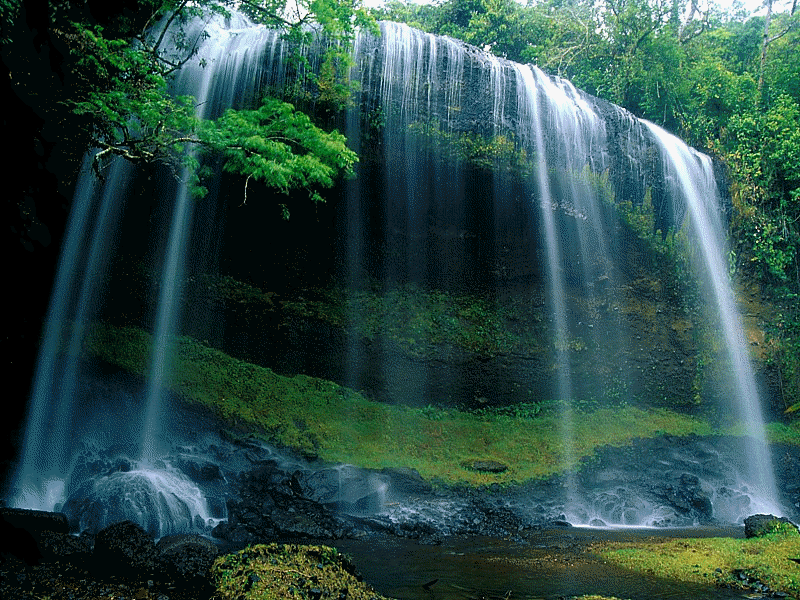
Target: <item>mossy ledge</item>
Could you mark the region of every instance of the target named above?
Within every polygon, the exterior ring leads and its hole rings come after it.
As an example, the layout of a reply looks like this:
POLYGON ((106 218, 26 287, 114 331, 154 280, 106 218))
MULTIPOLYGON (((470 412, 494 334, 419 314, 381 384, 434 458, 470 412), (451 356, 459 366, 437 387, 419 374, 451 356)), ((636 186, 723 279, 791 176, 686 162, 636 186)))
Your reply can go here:
MULTIPOLYGON (((426 479, 446 484, 465 483, 474 485, 507 484, 546 477, 570 469, 601 445, 623 446, 635 438, 648 438, 664 433, 710 435, 713 429, 701 419, 661 409, 619 407, 575 414, 573 456, 569 461, 561 441, 558 410, 528 411, 520 415, 488 411, 471 412, 433 407, 412 408, 375 402, 356 391, 327 380, 301 375, 286 377, 260 366, 238 360, 185 336, 173 340, 172 363, 166 370, 168 387, 190 403, 208 408, 232 428, 249 431, 267 442, 330 462, 345 462, 368 468, 405 467, 415 468, 426 479), (498 473, 465 469, 461 463, 478 458, 508 465, 508 469, 498 473)), ((147 376, 151 335, 139 328, 95 324, 86 339, 85 348, 93 356, 136 375, 147 376)), ((798 428, 782 426, 780 438, 800 439, 798 428)))

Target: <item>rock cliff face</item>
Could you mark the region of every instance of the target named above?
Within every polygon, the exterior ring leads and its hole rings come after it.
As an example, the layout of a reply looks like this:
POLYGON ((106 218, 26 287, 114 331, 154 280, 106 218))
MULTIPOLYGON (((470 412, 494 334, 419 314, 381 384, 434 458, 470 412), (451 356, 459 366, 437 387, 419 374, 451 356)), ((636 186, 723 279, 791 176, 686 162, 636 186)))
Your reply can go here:
MULTIPOLYGON (((289 373, 306 372, 365 389, 378 399, 411 404, 501 405, 562 397, 558 373, 569 372, 574 399, 589 402, 645 400, 657 404, 691 406, 732 394, 717 364, 721 344, 709 341, 716 327, 706 311, 705 290, 693 275, 694 245, 686 226, 687 191, 653 129, 619 107, 579 91, 566 81, 549 77, 536 68, 506 61, 449 38, 430 35, 393 23, 382 23, 380 37, 361 36, 355 45, 352 77, 357 83, 356 102, 338 123, 362 158, 356 177, 332 192, 322 215, 331 217, 333 228, 313 227, 275 262, 281 271, 297 269, 290 290, 275 285, 284 276, 239 254, 229 256, 233 275, 279 293, 278 320, 288 326, 270 347, 260 344, 257 351, 220 340, 225 349, 289 373), (453 304, 463 295, 489 300, 493 310, 480 315, 466 307, 448 314, 468 331, 459 342, 438 334, 444 326, 435 313, 436 295, 444 293, 453 304), (393 326, 385 314, 351 299, 365 290, 384 304, 390 292, 410 299, 391 308, 408 327, 393 326), (469 338, 472 334, 508 340, 490 348, 469 338), (320 291, 330 287, 349 290, 337 299, 320 291), (311 242, 333 249, 320 258, 311 242), (385 326, 363 325, 382 318, 385 326)), ((709 210, 723 222, 730 206, 721 168, 696 152, 689 161, 705 181, 709 210)), ((283 88, 291 73, 272 46, 262 76, 271 89, 283 88)), ((229 313, 226 339, 252 337, 253 318, 244 323, 229 313)))

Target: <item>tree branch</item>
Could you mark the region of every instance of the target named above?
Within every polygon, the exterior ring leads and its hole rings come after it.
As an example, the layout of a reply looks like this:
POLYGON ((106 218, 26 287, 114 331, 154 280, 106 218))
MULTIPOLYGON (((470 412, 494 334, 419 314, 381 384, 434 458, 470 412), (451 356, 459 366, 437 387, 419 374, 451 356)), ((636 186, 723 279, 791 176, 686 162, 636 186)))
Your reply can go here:
POLYGON ((164 39, 164 38, 172 23, 175 19, 183 10, 188 3, 189 0, 182 0, 180 4, 172 13, 166 23, 162 29, 159 37, 155 44, 152 48, 152 53, 157 56, 157 51, 164 39))
POLYGON ((252 174, 249 174, 246 179, 245 181, 244 188, 244 197, 242 203, 239 205, 240 207, 245 205, 247 200, 247 189, 250 178, 251 180, 252 174))

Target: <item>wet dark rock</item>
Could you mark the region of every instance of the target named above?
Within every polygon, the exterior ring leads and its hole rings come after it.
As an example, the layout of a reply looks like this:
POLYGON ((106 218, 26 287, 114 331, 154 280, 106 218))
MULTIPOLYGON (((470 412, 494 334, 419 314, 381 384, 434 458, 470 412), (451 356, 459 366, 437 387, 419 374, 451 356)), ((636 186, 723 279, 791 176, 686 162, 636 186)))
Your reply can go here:
POLYGON ((788 519, 784 517, 779 517, 769 514, 758 514, 747 517, 744 522, 745 530, 745 537, 749 538, 760 537, 774 532, 785 524, 797 530, 797 526, 788 519))
POLYGON ((337 539, 348 535, 350 527, 344 520, 334 515, 333 511, 322 503, 306 497, 300 474, 285 472, 275 461, 267 461, 257 466, 253 471, 243 474, 240 479, 238 492, 239 500, 228 500, 228 525, 219 524, 213 531, 214 536, 232 542, 263 540, 278 537, 293 537, 337 539))
POLYGON ((491 460, 468 460, 462 462, 461 465, 465 469, 473 471, 491 473, 500 473, 505 472, 508 468, 508 466, 497 461, 491 460))
MULTIPOLYGON (((515 536, 526 530, 572 524, 674 526, 733 522, 737 515, 745 515, 751 499, 736 484, 737 451, 729 439, 712 439, 695 436, 663 436, 653 439, 635 440, 626 448, 601 448, 575 476, 587 513, 564 515, 565 477, 555 477, 509 488, 457 486, 432 486, 411 469, 370 470, 347 465, 299 468, 297 462, 289 466, 274 460, 257 460, 235 480, 233 497, 227 500, 228 522, 219 524, 212 535, 232 543, 254 543, 267 537, 336 538, 386 534, 433 543, 449 535, 515 536), (719 515, 714 510, 728 510, 719 515)), ((788 473, 789 483, 797 476, 788 473)))
POLYGON ((66 533, 46 531, 41 534, 39 545, 43 557, 48 560, 58 560, 65 561, 75 564, 82 564, 89 560, 92 554, 93 540, 90 536, 76 536, 66 533))
POLYGON ((0 519, 4 522, 14 527, 23 529, 35 536, 44 531, 50 531, 64 533, 68 533, 68 524, 65 516, 61 513, 24 509, 0 507, 0 519))
POLYGON ((38 563, 42 556, 37 544, 36 540, 33 535, 24 529, 12 525, 3 519, 0 523, 0 554, 14 556, 29 564, 33 565, 38 563))
POLYGON ((800 470, 800 446, 793 444, 777 444, 772 447, 773 463, 776 481, 779 491, 783 494, 782 503, 784 507, 793 509, 796 518, 800 518, 800 478, 798 474, 800 470))
POLYGON ((124 577, 131 577, 141 574, 150 574, 155 572, 158 565, 158 555, 153 538, 139 525, 130 521, 124 521, 109 526, 100 531, 96 536, 93 554, 95 570, 101 573, 115 574, 124 577))
POLYGON ((18 557, 7 553, 0 553, 0 598, 18 600, 37 600, 48 597, 70 600, 104 598, 154 600, 209 600, 213 595, 209 574, 211 562, 217 553, 216 547, 208 540, 192 536, 174 536, 160 544, 158 562, 153 562, 155 551, 153 541, 128 523, 118 523, 101 533, 96 553, 90 553, 92 536, 76 536, 45 530, 40 534, 47 551, 36 566, 29 565, 18 557), (131 535, 135 538, 135 543, 122 539, 131 535), (109 550, 114 551, 115 557, 108 557, 109 550))
POLYGON ((56 535, 66 535, 69 530, 67 520, 64 514, 51 512, 24 509, 0 507, 0 552, 14 555, 29 564, 37 564, 43 556, 49 554, 45 540, 50 538, 51 534, 56 535))
POLYGON ((423 479, 417 470, 409 468, 385 468, 380 472, 389 477, 391 489, 396 493, 413 495, 428 494, 433 490, 431 483, 423 479))
POLYGON ((178 462, 178 468, 194 481, 199 482, 207 482, 220 481, 224 480, 224 475, 219 465, 209 461, 189 459, 183 459, 178 462))
POLYGON ((160 568, 166 576, 178 582, 184 587, 189 587, 195 589, 207 589, 210 595, 212 588, 210 577, 211 566, 219 554, 219 548, 208 539, 198 535, 173 535, 161 538, 156 546, 160 568))
POLYGON ((306 473, 296 471, 292 476, 291 481, 296 483, 295 492, 304 497, 328 506, 340 512, 361 513, 380 509, 386 491, 391 483, 388 475, 371 470, 348 465, 340 465, 335 467, 306 473))
POLYGON ((548 525, 553 527, 568 528, 572 527, 572 524, 567 521, 564 519, 557 519, 548 523, 548 525))
MULTIPOLYGON (((655 438, 634 440, 626 447, 604 447, 597 450, 594 456, 583 460, 577 476, 578 487, 583 491, 586 502, 597 512, 587 514, 587 522, 596 517, 608 524, 623 522, 635 525, 680 526, 699 524, 740 522, 750 512, 751 498, 740 475, 747 471, 746 454, 740 438, 711 438, 691 435, 686 437, 664 435, 655 438), (653 507, 660 508, 658 520, 644 521, 653 514, 653 507)), ((777 462, 787 467, 777 469, 776 476, 779 491, 783 494, 781 505, 791 510, 793 497, 788 491, 798 480, 799 467, 793 471, 791 467, 800 465, 800 453, 789 446, 773 446, 777 462)))
POLYGON ((663 497, 674 507, 684 514, 692 514, 701 523, 709 523, 713 515, 713 505, 709 496, 704 492, 699 477, 683 472, 677 480, 666 483, 662 489, 663 497))

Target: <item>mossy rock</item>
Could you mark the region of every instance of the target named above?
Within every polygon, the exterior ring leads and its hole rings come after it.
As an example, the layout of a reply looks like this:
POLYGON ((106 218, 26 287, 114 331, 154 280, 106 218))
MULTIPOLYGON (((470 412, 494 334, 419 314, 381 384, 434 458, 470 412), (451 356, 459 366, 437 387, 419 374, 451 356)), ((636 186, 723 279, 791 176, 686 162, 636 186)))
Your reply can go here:
POLYGON ((303 598, 318 600, 322 598, 356 600, 384 600, 371 587, 361 581, 352 563, 333 547, 274 543, 267 545, 257 545, 248 547, 241 551, 218 558, 213 565, 212 574, 216 590, 216 597, 222 600, 303 598))
POLYGON ((798 533, 798 527, 786 518, 772 515, 756 514, 745 519, 745 534, 746 538, 753 538, 778 533, 798 533))

